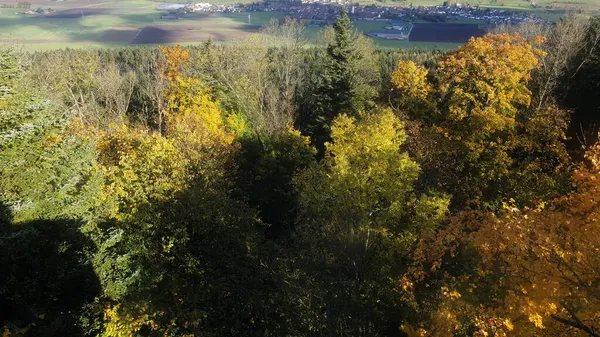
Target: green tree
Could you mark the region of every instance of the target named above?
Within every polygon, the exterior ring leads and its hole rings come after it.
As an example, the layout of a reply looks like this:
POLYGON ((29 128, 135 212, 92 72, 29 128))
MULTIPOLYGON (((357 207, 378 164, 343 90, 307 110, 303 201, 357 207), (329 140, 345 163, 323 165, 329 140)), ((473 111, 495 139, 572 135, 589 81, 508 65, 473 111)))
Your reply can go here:
POLYGON ((98 162, 104 175, 101 197, 107 209, 98 223, 89 225, 90 235, 100 248, 93 261, 103 288, 103 297, 100 304, 103 314, 102 336, 120 336, 130 334, 151 334, 165 336, 192 335, 232 335, 241 336, 264 332, 269 323, 264 284, 268 278, 257 263, 257 246, 262 227, 254 211, 241 202, 230 197, 231 184, 227 171, 233 169, 234 135, 228 130, 224 113, 199 80, 187 77, 179 71, 187 59, 187 52, 177 47, 163 49, 167 57, 166 73, 170 86, 166 92, 167 109, 163 134, 127 126, 103 134, 98 143, 98 162))
POLYGON ((90 262, 90 257, 94 252, 94 245, 81 231, 82 224, 75 220, 37 220, 8 224, 0 224, 0 267, 3 271, 0 275, 0 330, 4 335, 17 336, 83 336, 93 328, 93 316, 87 316, 88 307, 100 293, 100 285, 90 262))
POLYGON ((311 146, 308 137, 303 136, 296 130, 292 129, 285 133, 260 142, 254 137, 245 137, 240 142, 242 146, 235 156, 237 165, 236 182, 241 197, 258 210, 261 220, 270 226, 267 230, 268 237, 275 239, 286 239, 293 232, 298 204, 298 194, 293 184, 292 178, 315 162, 315 149, 311 146))
POLYGON ((93 142, 85 140, 73 132, 73 115, 60 110, 59 105, 45 96, 43 90, 24 81, 24 73, 27 69, 25 59, 13 50, 0 48, 0 82, 7 95, 0 95, 0 191, 0 270, 0 330, 3 334, 20 335, 51 336, 59 334, 67 336, 79 336, 84 333, 80 322, 86 305, 93 301, 100 288, 90 263, 94 245, 83 233, 84 222, 92 218, 91 210, 95 207, 101 181, 99 172, 94 169, 95 149, 93 142))
MULTIPOLYGON (((83 139, 73 132, 76 128, 73 113, 61 111, 61 106, 43 95, 43 91, 30 86, 24 79, 20 70, 11 77, 10 95, 0 99, 0 174, 3 178, 0 182, 0 197, 13 209, 15 222, 42 219, 73 218, 89 218, 91 209, 96 202, 100 176, 93 166, 95 158, 94 142, 83 139)), ((18 70, 23 67, 23 61, 14 52, 10 52, 3 63, 6 75, 9 69, 18 70)))
POLYGON ((375 74, 378 78, 378 72, 375 64, 366 67, 360 62, 371 62, 376 58, 371 53, 372 49, 368 41, 356 34, 346 10, 342 8, 330 36, 325 31, 325 38, 328 42, 323 73, 319 74, 318 83, 316 87, 314 102, 308 123, 309 132, 320 153, 324 154, 324 143, 329 140, 330 127, 334 118, 343 113, 356 116, 358 112, 373 108, 372 100, 376 95, 376 89, 363 70, 367 70, 370 74, 375 74))

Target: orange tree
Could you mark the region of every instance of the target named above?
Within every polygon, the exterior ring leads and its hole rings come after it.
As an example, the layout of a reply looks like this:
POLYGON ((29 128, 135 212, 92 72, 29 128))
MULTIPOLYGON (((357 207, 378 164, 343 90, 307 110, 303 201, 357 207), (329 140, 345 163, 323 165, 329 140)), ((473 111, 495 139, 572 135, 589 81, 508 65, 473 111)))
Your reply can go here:
POLYGON ((480 336, 600 336, 600 258, 598 254, 600 238, 597 234, 600 228, 600 145, 596 145, 587 152, 588 164, 582 165, 573 173, 574 190, 566 196, 560 197, 547 204, 541 203, 535 208, 520 211, 508 205, 502 216, 474 211, 466 211, 453 218, 447 227, 434 235, 424 238, 415 252, 415 264, 399 283, 405 297, 422 317, 429 317, 430 321, 403 328, 410 334, 416 336, 454 336, 458 334, 480 336), (433 314, 425 308, 434 302, 440 311, 433 314), (423 295, 426 284, 428 295, 423 295), (461 261, 458 267, 455 261, 461 261))

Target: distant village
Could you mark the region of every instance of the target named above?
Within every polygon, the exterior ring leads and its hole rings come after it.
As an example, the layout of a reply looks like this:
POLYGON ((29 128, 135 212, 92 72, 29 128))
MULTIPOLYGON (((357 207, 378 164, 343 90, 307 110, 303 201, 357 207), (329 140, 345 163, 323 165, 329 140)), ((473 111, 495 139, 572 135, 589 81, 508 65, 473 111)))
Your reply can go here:
MULTIPOLYGON (((401 31, 406 30, 408 26, 399 22, 410 22, 416 20, 437 23, 443 23, 454 20, 467 19, 477 20, 491 24, 520 24, 526 22, 531 22, 551 24, 551 21, 546 20, 525 11, 514 11, 495 8, 484 8, 474 5, 462 5, 454 0, 439 6, 411 6, 407 7, 354 4, 346 0, 297 0, 293 1, 266 1, 247 4, 231 4, 195 3, 191 1, 179 3, 168 3, 157 6, 157 10, 165 12, 160 16, 164 20, 173 20, 180 19, 185 13, 212 12, 224 12, 228 13, 243 12, 287 12, 299 19, 307 21, 309 25, 325 25, 334 21, 339 13, 341 6, 347 6, 350 17, 354 20, 391 20, 397 23, 385 28, 401 31)), ((23 8, 23 13, 31 15, 53 13, 53 8, 32 10, 30 2, 23 1, 16 4, 4 4, 0 7, 23 8)))
MULTIPOLYGON (((552 23, 548 21, 523 11, 514 11, 492 8, 485 8, 457 3, 434 6, 403 7, 353 4, 344 0, 301 0, 297 1, 267 1, 249 4, 235 4, 231 5, 189 2, 174 4, 163 4, 156 8, 166 12, 162 19, 177 19, 179 14, 193 12, 290 12, 297 18, 314 23, 326 24, 336 19, 342 5, 347 7, 352 20, 402 20, 406 21, 421 20, 432 22, 443 23, 454 19, 467 19, 480 20, 489 24, 518 24, 526 22, 552 23)), ((398 25, 398 30, 405 29, 403 25, 398 25)))
POLYGON ((51 8, 43 9, 44 8, 31 9, 32 4, 31 3, 26 1, 22 1, 15 4, 0 4, 0 8, 14 8, 23 9, 23 10, 22 14, 31 15, 35 15, 52 13, 56 11, 55 10, 51 8))

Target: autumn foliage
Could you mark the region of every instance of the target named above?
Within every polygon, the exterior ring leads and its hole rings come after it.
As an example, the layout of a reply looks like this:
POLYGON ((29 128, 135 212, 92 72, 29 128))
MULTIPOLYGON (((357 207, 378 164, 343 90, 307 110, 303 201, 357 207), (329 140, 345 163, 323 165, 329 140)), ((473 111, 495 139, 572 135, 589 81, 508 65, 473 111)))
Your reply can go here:
MULTIPOLYGON (((343 9, 335 26, 324 29, 323 44, 305 49, 301 22, 275 20, 248 41, 229 44, 100 50, 69 50, 27 54, 0 47, 0 334, 4 337, 46 336, 253 337, 417 337, 600 336, 600 144, 591 145, 587 124, 575 135, 585 146, 568 146, 573 127, 570 117, 580 108, 568 103, 577 78, 595 89, 600 73, 600 24, 592 19, 585 39, 564 43, 569 31, 584 31, 577 20, 535 30, 549 39, 531 33, 491 34, 474 39, 453 51, 376 50, 371 40, 354 30, 349 14, 343 9), (563 58, 559 53, 578 45, 563 58)), ((512 31, 526 26, 498 27, 512 31)))
POLYGON ((562 141, 565 137, 567 114, 555 106, 550 105, 538 110, 530 110, 531 94, 528 82, 544 54, 535 44, 544 41, 540 37, 533 43, 517 34, 489 34, 481 38, 473 38, 466 44, 439 61, 436 71, 432 72, 411 62, 400 62, 392 75, 392 82, 395 86, 399 112, 421 127, 413 139, 413 152, 420 160, 432 184, 452 194, 457 208, 465 207, 467 201, 488 209, 500 209, 502 202, 512 198, 521 206, 526 205, 532 206, 531 201, 548 198, 550 192, 559 188, 568 161, 562 141), (540 142, 538 130, 543 125, 544 140, 540 142), (519 182, 523 177, 536 179, 529 183, 519 182))
POLYGON ((443 60, 438 65, 438 78, 440 85, 440 94, 447 108, 447 120, 461 124, 462 137, 476 137, 486 135, 498 131, 509 130, 515 127, 517 114, 520 108, 528 107, 531 101, 531 92, 527 87, 527 82, 531 77, 531 71, 537 67, 539 56, 543 55, 541 51, 532 46, 527 39, 518 35, 510 35, 506 34, 496 35, 488 34, 482 38, 473 39, 443 60), (471 136, 466 132, 475 132, 471 136))
POLYGON ((424 238, 415 254, 415 265, 399 285, 418 308, 419 304, 417 284, 431 282, 431 277, 441 277, 445 282, 436 292, 442 310, 432 316, 429 327, 410 331, 426 336, 452 336, 467 327, 477 336, 537 336, 594 336, 599 328, 600 297, 598 297, 600 283, 598 250, 600 238, 596 233, 600 230, 600 146, 596 145, 587 151, 588 164, 582 164, 573 174, 574 190, 569 194, 532 209, 518 210, 508 205, 502 216, 466 211, 451 219, 449 225, 434 236, 424 238), (463 254, 476 254, 469 270, 455 270, 451 261, 466 256, 463 254))

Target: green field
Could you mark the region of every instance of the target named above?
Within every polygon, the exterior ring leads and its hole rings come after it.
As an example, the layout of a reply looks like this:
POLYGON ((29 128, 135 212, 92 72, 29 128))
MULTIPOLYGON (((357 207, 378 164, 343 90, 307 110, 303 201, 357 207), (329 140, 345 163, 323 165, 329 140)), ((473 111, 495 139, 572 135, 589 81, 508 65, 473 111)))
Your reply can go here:
MULTIPOLYGON (((250 14, 250 26, 247 13, 216 13, 199 16, 191 14, 185 16, 179 20, 167 21, 159 19, 161 12, 154 10, 159 3, 145 0, 129 0, 127 1, 110 1, 103 5, 97 5, 100 3, 77 1, 78 6, 87 6, 92 5, 94 9, 108 8, 111 12, 94 15, 82 15, 75 18, 53 18, 42 16, 31 16, 18 13, 23 10, 12 8, 0 8, 0 39, 6 43, 21 45, 26 49, 33 50, 45 50, 63 47, 77 48, 94 47, 110 47, 127 46, 128 42, 105 41, 105 34, 110 30, 116 27, 132 29, 140 29, 145 26, 167 27, 172 28, 178 26, 195 27, 200 30, 215 34, 229 32, 233 34, 238 27, 262 26, 274 17, 281 18, 285 17, 288 13, 278 12, 254 12, 250 14)), ((436 43, 418 43, 380 39, 374 41, 383 48, 441 48, 445 49, 455 48, 458 44, 436 43)), ((358 21, 353 24, 360 31, 366 33, 383 30, 387 23, 380 21, 358 21)), ((304 33, 310 45, 316 42, 321 27, 306 27, 304 33)), ((65 7, 54 7, 58 12, 72 10, 81 7, 70 7, 68 2, 59 3, 65 7)), ((52 3, 34 3, 31 9, 52 7, 52 3)))
MULTIPOLYGON (((63 19, 49 18, 42 16, 32 16, 16 13, 21 9, 9 8, 0 8, 0 38, 35 39, 49 39, 72 38, 79 40, 103 31, 114 26, 176 25, 197 24, 248 24, 248 13, 225 14, 215 13, 203 18, 195 18, 191 15, 179 20, 166 21, 159 18, 162 13, 154 8, 161 3, 139 0, 127 0, 127 2, 121 1, 112 1, 107 5, 93 7, 97 9, 106 7, 111 9, 111 13, 104 15, 92 15, 79 17, 74 19, 63 19)), ((273 17, 284 17, 283 13, 252 13, 251 20, 253 25, 262 25, 266 23, 273 17)), ((44 8, 51 7, 46 4, 33 3, 32 9, 39 7, 44 8)), ((58 12, 79 8, 63 7, 59 8, 54 7, 58 12)))
MULTIPOLYGON (((190 41, 201 41, 202 37, 215 36, 217 41, 225 41, 245 38, 274 17, 283 18, 288 13, 278 12, 251 12, 249 21, 248 13, 238 13, 186 14, 179 20, 161 20, 160 15, 165 13, 155 9, 161 2, 146 0, 69 0, 61 2, 46 0, 34 0, 32 8, 52 8, 56 10, 54 14, 71 13, 73 17, 65 18, 21 14, 22 9, 12 8, 0 8, 0 42, 21 45, 26 49, 41 50, 68 47, 78 48, 87 47, 115 47, 128 45, 142 32, 144 27, 154 27, 167 33, 174 31, 178 34, 185 29, 185 33, 193 35, 193 39, 183 40, 181 44, 186 44, 190 41), (193 31, 200 35, 194 35, 193 31)), ((500 8, 516 8, 529 11, 551 20, 557 20, 565 11, 525 8, 528 3, 522 0, 487 0, 481 0, 482 7, 487 3, 494 4, 500 8)), ((446 43, 420 43, 404 41, 388 40, 376 38, 375 42, 380 46, 386 48, 455 48, 458 44, 446 43)), ((354 26, 363 33, 383 30, 387 23, 380 21, 355 21, 354 26)), ((321 27, 306 27, 305 34, 310 43, 314 43, 321 27)), ((577 0, 582 7, 600 7, 600 0, 577 0)), ((412 0, 412 5, 432 5, 441 3, 435 0, 412 0)), ((485 23, 467 19, 460 19, 449 22, 459 23, 485 23)), ((558 7, 557 3, 550 0, 539 0, 538 5, 551 4, 558 7)), ((237 0, 217 0, 212 3, 226 3, 241 2, 237 0)), ((18 0, 0 0, 0 4, 5 3, 16 3, 18 0)), ((385 5, 406 4, 406 2, 390 2, 385 5)), ((575 3, 561 2, 560 5, 571 6, 575 3)), ((161 41, 160 44, 168 44, 168 41, 161 41)))

